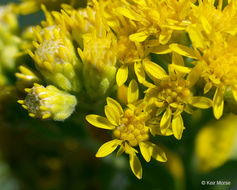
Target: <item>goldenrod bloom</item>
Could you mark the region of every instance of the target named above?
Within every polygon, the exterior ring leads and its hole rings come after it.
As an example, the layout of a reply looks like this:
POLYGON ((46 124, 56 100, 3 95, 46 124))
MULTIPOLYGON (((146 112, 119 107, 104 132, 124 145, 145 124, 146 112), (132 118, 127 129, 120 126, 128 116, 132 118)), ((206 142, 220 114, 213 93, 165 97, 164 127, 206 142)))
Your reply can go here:
POLYGON ((219 33, 224 33, 234 35, 237 33, 237 1, 230 1, 223 9, 223 0, 215 1, 199 1, 198 5, 193 5, 190 14, 190 21, 192 24, 188 26, 187 31, 192 42, 192 46, 199 49, 203 50, 204 48, 208 48, 212 42, 219 38, 221 39, 223 37, 219 33), (214 3, 218 2, 217 7, 214 3))
POLYGON ((111 88, 114 84, 115 81, 117 56, 116 55, 117 49, 116 38, 112 32, 108 32, 102 29, 100 34, 96 29, 94 32, 85 34, 83 36, 83 50, 80 48, 78 48, 78 52, 83 63, 83 69, 84 85, 86 88, 87 92, 92 98, 104 96, 111 88), (97 94, 94 93, 97 88, 97 94))
POLYGON ((151 79, 154 81, 155 85, 149 87, 144 98, 146 105, 145 111, 150 113, 152 118, 155 118, 162 114, 161 120, 157 122, 157 127, 160 127, 160 132, 164 135, 169 135, 173 134, 177 139, 181 139, 184 127, 183 120, 181 114, 184 111, 190 113, 192 110, 189 105, 199 108, 208 108, 212 105, 212 101, 205 97, 193 96, 193 95, 190 89, 189 82, 186 78, 187 73, 189 73, 191 69, 184 66, 182 57, 177 54, 173 54, 173 63, 169 65, 169 75, 158 65, 146 59, 145 68, 151 79), (158 124, 160 122, 160 126, 158 124))
POLYGON ((235 50, 237 47, 237 36, 234 36, 222 34, 220 38, 216 38, 211 44, 208 48, 202 50, 202 57, 198 51, 184 46, 173 44, 170 46, 172 50, 182 55, 188 57, 199 60, 194 62, 195 66, 189 76, 189 80, 192 85, 196 83, 200 77, 205 80, 204 93, 209 92, 212 87, 215 87, 215 93, 213 99, 213 110, 214 116, 218 119, 222 116, 224 107, 224 95, 228 87, 230 87, 234 97, 237 101, 237 60, 237 54, 235 50))
POLYGON ((28 110, 31 117, 44 119, 51 118, 58 121, 62 121, 69 117, 73 112, 77 103, 75 96, 60 90, 55 87, 51 85, 45 87, 36 83, 35 83, 33 87, 31 88, 26 88, 25 90, 27 93, 25 100, 18 100, 18 103, 22 104, 22 107, 28 110))
POLYGON ((38 26, 34 31, 37 41, 32 41, 35 48, 34 52, 29 51, 30 56, 34 59, 37 67, 43 76, 49 81, 61 88, 68 91, 79 91, 80 87, 80 82, 77 73, 80 68, 80 63, 78 59, 73 45, 69 35, 62 26, 56 25, 52 25, 54 26, 49 26, 42 29, 38 26))
POLYGON ((170 48, 182 55, 199 60, 194 62, 193 62, 195 66, 193 70, 190 74, 191 83, 195 84, 195 83, 201 76, 205 81, 204 93, 206 93, 215 86, 216 90, 213 99, 213 108, 214 116, 218 119, 222 116, 224 107, 224 94, 229 86, 232 90, 233 95, 237 101, 237 92, 236 87, 237 81, 236 58, 237 55, 235 50, 237 46, 237 36, 236 38, 237 30, 236 26, 237 20, 237 1, 229 1, 226 7, 223 8, 223 0, 219 0, 217 8, 214 4, 216 1, 200 1, 198 6, 193 6, 191 16, 192 25, 187 28, 187 30, 192 41, 192 44, 194 51, 186 47, 182 47, 179 45, 170 48), (198 53, 201 51, 202 56, 198 53))
POLYGON ((106 14, 105 11, 105 3, 107 6, 107 2, 102 1, 96 2, 98 1, 94 0, 90 2, 89 1, 87 7, 85 8, 76 9, 71 6, 63 4, 62 7, 63 9, 60 14, 59 12, 54 12, 52 13, 54 18, 56 22, 64 25, 68 28, 66 29, 71 32, 73 38, 78 44, 80 48, 83 48, 83 41, 82 39, 84 34, 91 33, 95 31, 100 36, 103 30, 110 31, 112 30, 109 28, 108 21, 104 19, 106 14))
POLYGON ((189 13, 191 9, 191 0, 184 0, 180 1, 174 0, 163 0, 159 1, 153 0, 147 1, 149 0, 133 0, 131 1, 126 1, 122 7, 119 7, 117 11, 121 14, 135 22, 138 26, 136 33, 130 35, 129 38, 133 41, 138 42, 142 42, 148 38, 151 37, 158 39, 161 44, 166 44, 171 37, 173 31, 178 30, 184 30, 190 23, 188 19, 189 13))
POLYGON ((116 101, 111 98, 107 98, 107 105, 105 106, 105 110, 106 118, 101 116, 95 115, 87 115, 86 120, 91 124, 99 128, 113 130, 113 134, 115 139, 108 142, 102 145, 95 156, 100 157, 104 157, 112 153, 119 145, 120 148, 117 154, 119 155, 125 151, 125 153, 129 154, 129 161, 132 172, 140 179, 142 178, 142 169, 140 161, 136 155, 137 151, 134 147, 139 145, 141 153, 146 161, 149 162, 152 157, 159 161, 164 162, 167 160, 165 153, 156 145, 148 141, 149 139, 149 128, 145 125, 149 117, 142 109, 140 104, 139 106, 138 97, 139 95, 137 83, 133 80, 129 83, 127 99, 129 100, 125 110, 123 110, 120 104, 116 101))

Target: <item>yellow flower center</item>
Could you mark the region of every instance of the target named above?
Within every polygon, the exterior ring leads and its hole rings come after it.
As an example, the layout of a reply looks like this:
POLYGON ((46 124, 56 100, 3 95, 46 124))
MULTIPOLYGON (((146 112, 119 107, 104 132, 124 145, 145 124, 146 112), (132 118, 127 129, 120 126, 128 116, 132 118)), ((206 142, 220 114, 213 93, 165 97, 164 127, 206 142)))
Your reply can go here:
POLYGON ((235 61, 237 57, 233 57, 232 59, 231 55, 228 60, 228 61, 223 57, 218 60, 212 64, 210 66, 211 71, 213 71, 214 76, 220 80, 221 81, 225 83, 225 84, 236 83, 237 79, 237 70, 236 68, 237 62, 235 61), (230 82, 234 80, 236 81, 234 82, 230 82))
POLYGON ((149 139, 148 130, 149 132, 148 127, 145 126, 146 116, 145 114, 135 115, 134 111, 133 111, 130 109, 126 109, 124 115, 121 119, 121 124, 115 129, 113 133, 115 137, 127 142, 132 146, 137 146, 139 142, 145 141, 149 139))
POLYGON ((32 116, 41 118, 43 116, 41 115, 50 114, 49 107, 51 105, 47 105, 47 101, 48 95, 43 86, 35 85, 34 86, 34 87, 30 89, 26 89, 26 90, 28 93, 24 102, 25 105, 27 109, 32 116), (45 109, 42 109, 43 108, 45 109))
POLYGON ((183 103, 189 97, 191 93, 189 89, 188 87, 187 89, 187 81, 186 81, 182 78, 181 78, 177 80, 171 80, 161 81, 160 85, 158 87, 159 92, 158 94, 158 98, 168 103, 168 104, 175 103, 183 103))
POLYGON ((50 39, 51 40, 44 40, 43 43, 41 43, 35 53, 37 57, 38 56, 40 58, 41 62, 48 61, 52 64, 52 60, 55 63, 63 64, 66 60, 70 60, 69 59, 67 56, 69 49, 66 47, 61 39, 54 40, 50 39), (63 55, 61 54, 62 52, 63 54, 63 55), (65 57, 66 59, 63 58, 65 57), (64 55, 66 56, 63 56, 64 55))

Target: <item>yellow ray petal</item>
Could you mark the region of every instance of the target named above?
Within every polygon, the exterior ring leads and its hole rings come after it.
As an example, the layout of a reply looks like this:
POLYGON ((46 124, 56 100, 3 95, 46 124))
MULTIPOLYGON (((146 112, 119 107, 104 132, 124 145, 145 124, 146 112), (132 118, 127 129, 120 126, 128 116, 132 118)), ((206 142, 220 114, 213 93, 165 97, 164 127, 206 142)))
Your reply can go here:
POLYGON ((213 110, 215 118, 218 119, 222 116, 224 107, 224 90, 220 88, 217 88, 214 96, 213 103, 213 110))
POLYGON ((169 70, 171 68, 175 70, 176 72, 181 73, 187 74, 190 73, 191 69, 191 68, 179 65, 171 64, 169 66, 169 70))
POLYGON ((119 123, 120 116, 118 112, 116 111, 111 107, 107 105, 106 105, 104 109, 105 113, 106 116, 110 123, 114 125, 118 125, 119 123))
POLYGON ((189 105, 190 104, 195 107, 199 108, 204 109, 210 108, 212 105, 212 100, 206 97, 196 96, 195 97, 191 97, 189 101, 189 105))
POLYGON ((184 64, 183 57, 180 55, 174 52, 172 54, 172 64, 183 66, 184 66, 184 64))
POLYGON ((143 178, 142 177, 142 167, 140 162, 138 158, 135 153, 133 154, 129 154, 129 161, 131 169, 135 176, 139 179, 143 178))
POLYGON ((123 85, 126 81, 128 77, 128 66, 126 65, 122 65, 118 70, 116 76, 116 81, 118 86, 119 86, 123 85))
POLYGON ((197 53, 192 49, 188 47, 178 44, 172 44, 169 46, 171 50, 181 55, 192 58, 197 59, 197 53))
POLYGON ((196 65, 195 66, 188 75, 187 80, 188 82, 189 80, 189 86, 191 87, 196 84, 196 83, 199 79, 202 72, 202 65, 199 63, 196 65))
POLYGON ((149 143, 148 145, 147 142, 140 142, 139 145, 141 153, 144 158, 147 162, 150 162, 151 158, 151 151, 149 149, 150 145, 149 147, 149 143))
POLYGON ((128 88, 128 94, 127 99, 128 103, 132 103, 138 100, 139 95, 139 91, 137 83, 135 80, 132 80, 129 85, 128 88))
POLYGON ((162 129, 165 129, 169 127, 170 126, 171 118, 171 113, 172 115, 170 107, 168 107, 163 115, 161 119, 160 126, 162 129))
POLYGON ((163 78, 167 76, 167 75, 164 69, 157 64, 149 60, 144 60, 143 63, 143 65, 147 74, 153 79, 154 79, 158 80, 163 78))
POLYGON ((122 140, 121 140, 116 139, 112 140, 103 144, 99 149, 96 154, 96 157, 104 157, 112 153, 117 147, 118 146, 122 143, 122 140))
POLYGON ((140 15, 133 11, 124 7, 120 7, 116 9, 116 10, 119 14, 124 16, 128 18, 133 20, 138 21, 141 19, 140 15))
POLYGON ((123 114, 123 110, 120 104, 115 100, 109 97, 106 98, 107 105, 111 107, 115 110, 121 115, 123 114))
POLYGON ((142 64, 140 62, 136 62, 134 65, 134 69, 138 80, 141 84, 142 83, 145 81, 145 74, 142 64))
POLYGON ((136 33, 135 33, 129 36, 129 39, 134 42, 142 42, 146 40, 149 35, 150 34, 148 34, 144 31, 136 33))
POLYGON ((175 138, 179 140, 182 138, 183 128, 184 130, 183 120, 181 115, 177 115, 177 116, 173 118, 172 123, 172 128, 175 138))
POLYGON ((86 118, 87 121, 94 126, 100 128, 107 129, 111 130, 115 128, 115 126, 110 123, 107 118, 101 116, 90 114, 92 115, 87 115, 86 118))

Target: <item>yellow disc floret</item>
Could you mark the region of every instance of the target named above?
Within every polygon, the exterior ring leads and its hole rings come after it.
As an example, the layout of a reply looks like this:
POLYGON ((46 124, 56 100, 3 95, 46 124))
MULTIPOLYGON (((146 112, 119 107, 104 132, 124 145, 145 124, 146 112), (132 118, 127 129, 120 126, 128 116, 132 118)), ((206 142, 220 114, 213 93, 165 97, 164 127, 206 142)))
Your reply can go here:
POLYGON ((149 139, 148 127, 145 126, 145 122, 147 118, 148 117, 144 114, 142 114, 138 116, 135 115, 134 111, 128 108, 128 109, 125 110, 124 115, 121 119, 121 124, 115 129, 113 133, 115 137, 124 141, 128 141, 131 146, 137 146, 140 142, 145 141, 149 139))
POLYGON ((188 81, 184 80, 183 78, 179 78, 175 80, 173 80, 170 78, 169 78, 166 80, 161 81, 157 87, 158 92, 157 97, 161 100, 165 101, 167 104, 176 103, 178 104, 187 101, 187 99, 190 95, 191 93, 189 88, 188 87, 188 81))

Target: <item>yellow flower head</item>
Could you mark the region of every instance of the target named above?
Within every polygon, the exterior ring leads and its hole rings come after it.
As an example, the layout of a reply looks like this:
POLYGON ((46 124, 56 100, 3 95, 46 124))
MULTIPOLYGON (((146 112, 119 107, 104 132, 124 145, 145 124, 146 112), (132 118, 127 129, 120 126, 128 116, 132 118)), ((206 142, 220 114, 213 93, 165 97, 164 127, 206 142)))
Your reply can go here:
POLYGON ((73 45, 69 35, 65 32, 65 28, 57 25, 52 25, 54 26, 49 26, 45 28, 41 29, 41 27, 37 27, 34 31, 38 42, 34 41, 33 44, 35 47, 34 53, 30 51, 29 52, 30 55, 34 60, 38 69, 45 78, 59 87, 65 90, 72 91, 78 91, 80 88, 80 83, 78 78, 76 72, 80 67, 80 63, 78 59, 73 45))
POLYGON ((203 69, 201 73, 201 77, 205 78, 206 84, 204 90, 206 94, 214 85, 216 88, 216 92, 213 101, 214 105, 213 109, 215 117, 218 119, 222 116, 224 105, 224 95, 228 86, 231 88, 235 99, 237 102, 237 55, 236 51, 237 45, 237 36, 233 37, 229 36, 229 38, 225 41, 218 41, 214 42, 209 48, 204 51, 203 58, 203 65, 203 69))
POLYGON ((219 33, 225 33, 233 35, 237 34, 237 27, 236 29, 237 21, 237 1, 230 1, 223 9, 223 0, 219 0, 216 8, 215 1, 211 1, 199 1, 199 5, 193 5, 192 10, 190 14, 190 20, 192 24, 186 29, 192 42, 192 46, 196 48, 202 49, 207 48, 211 45, 212 42, 219 38, 222 38, 219 33))
POLYGON ((110 30, 109 32, 102 30, 100 34, 96 31, 83 35, 83 50, 78 47, 78 52, 83 63, 83 70, 84 84, 87 90, 88 94, 90 94, 92 98, 94 97, 103 96, 110 90, 114 83, 115 79, 117 58, 116 54, 117 50, 116 45, 116 39, 114 35, 110 30), (94 93, 95 89, 98 89, 98 94, 94 93))
POLYGON ((118 12, 122 15, 134 21, 138 25, 136 33, 130 35, 130 40, 138 42, 142 42, 148 38, 152 36, 154 38, 158 39, 161 44, 166 44, 169 40, 173 31, 176 30, 184 30, 189 23, 188 18, 188 14, 191 9, 191 1, 184 0, 180 1, 175 0, 163 0, 159 1, 153 0, 147 1, 149 0, 134 0, 130 1, 126 1, 123 6, 118 8, 118 12))
POLYGON ((167 160, 164 152, 157 146, 149 141, 149 129, 146 125, 146 121, 148 120, 148 115, 144 112, 143 112, 141 104, 139 104, 138 97, 139 95, 137 83, 133 80, 129 83, 127 99, 128 103, 127 107, 124 111, 120 104, 116 101, 110 98, 107 98, 107 105, 105 106, 105 110, 106 118, 101 116, 95 115, 87 115, 86 120, 91 124, 99 128, 113 130, 113 134, 115 139, 106 143, 101 146, 96 155, 98 157, 104 157, 108 155, 114 151, 119 145, 120 147, 118 154, 119 155, 125 151, 125 153, 129 154, 129 160, 131 169, 137 178, 141 179, 142 175, 142 169, 141 164, 139 160, 136 155, 137 151, 134 147, 139 145, 142 154, 145 160, 149 162, 152 157, 159 161, 164 162, 167 160))
POLYGON ((58 22, 62 22, 63 19, 63 21, 69 32, 70 31, 71 32, 74 39, 78 42, 79 46, 83 47, 82 46, 82 38, 83 34, 90 32, 92 32, 94 28, 96 23, 98 23, 100 17, 95 17, 96 13, 94 9, 92 7, 88 6, 86 8, 82 9, 75 9, 72 7, 67 5, 63 5, 63 9, 62 13, 58 12, 54 12, 54 16, 55 18, 58 22))
POLYGON ((144 65, 146 70, 150 77, 155 83, 155 85, 148 88, 144 99, 146 104, 146 112, 150 113, 152 118, 156 117, 162 114, 160 122, 160 130, 161 134, 165 135, 169 135, 173 134, 177 139, 181 139, 184 127, 183 120, 181 114, 184 110, 188 113, 191 113, 190 105, 199 108, 208 108, 212 105, 212 101, 206 97, 193 96, 190 87, 189 82, 186 78, 187 73, 189 73, 191 69, 184 66, 182 57, 177 54, 173 54, 173 63, 169 65, 169 75, 158 65, 152 62, 147 60, 144 65))
POLYGON ((76 40, 79 45, 80 48, 83 48, 83 44, 82 39, 84 34, 91 33, 96 30, 97 35, 100 36, 103 32, 103 30, 110 30, 106 20, 105 19, 105 10, 104 12, 105 4, 104 6, 105 2, 101 1, 98 2, 94 0, 90 2, 89 1, 86 8, 75 9, 72 7, 68 5, 62 5, 63 9, 62 13, 57 12, 53 12, 53 15, 56 21, 57 22, 62 23, 62 19, 64 24, 67 28, 72 34, 73 39, 76 40))
POLYGON ((47 86, 46 88, 43 86, 36 83, 35 83, 33 87, 31 88, 26 88, 25 90, 27 93, 25 100, 19 100, 18 103, 22 104, 22 107, 28 110, 31 117, 44 119, 51 118, 57 121, 62 121, 68 118, 73 112, 77 103, 77 102, 76 98, 72 95, 63 91, 62 91, 51 85, 47 86))

